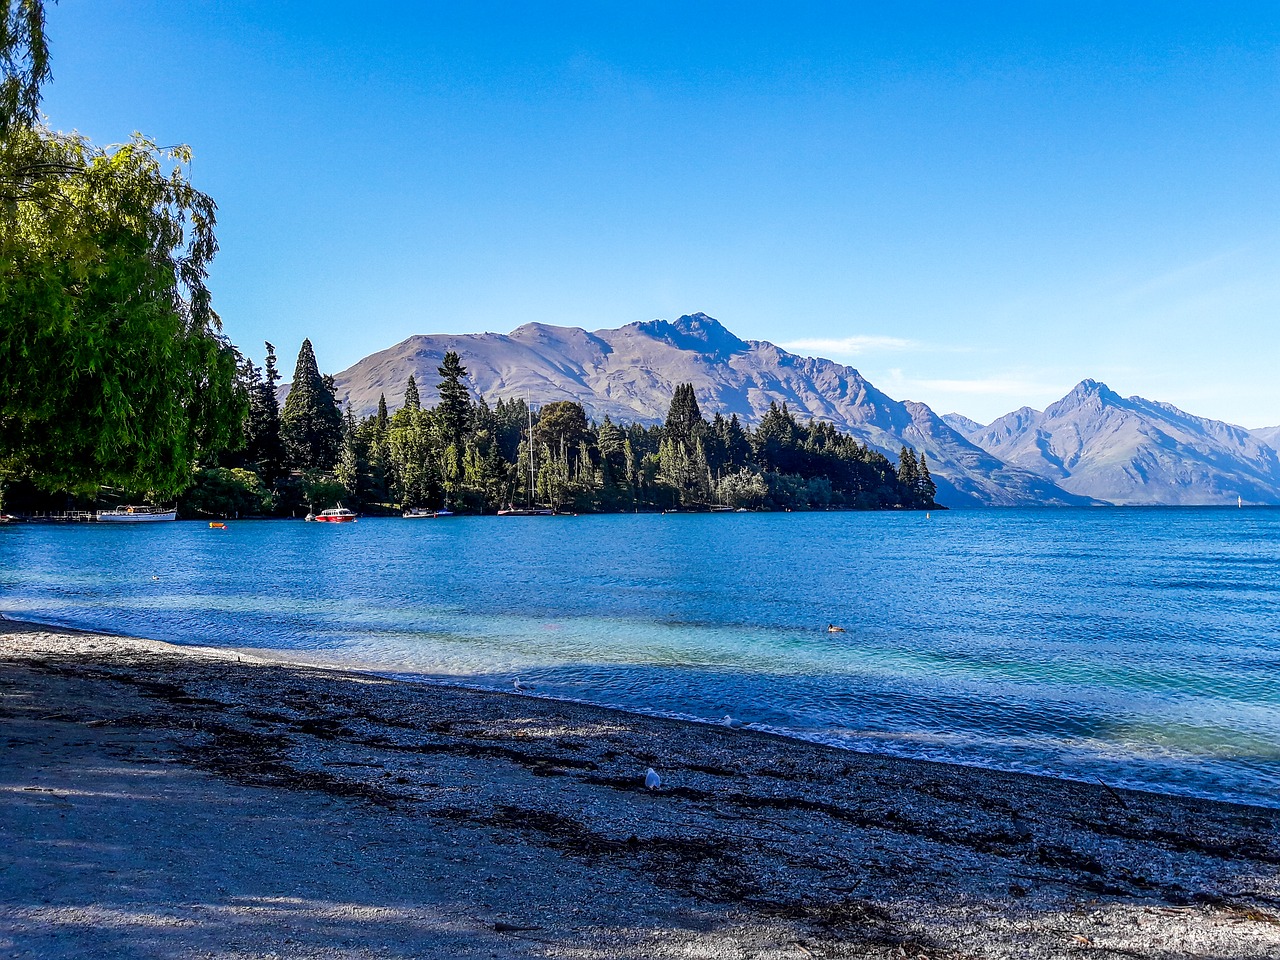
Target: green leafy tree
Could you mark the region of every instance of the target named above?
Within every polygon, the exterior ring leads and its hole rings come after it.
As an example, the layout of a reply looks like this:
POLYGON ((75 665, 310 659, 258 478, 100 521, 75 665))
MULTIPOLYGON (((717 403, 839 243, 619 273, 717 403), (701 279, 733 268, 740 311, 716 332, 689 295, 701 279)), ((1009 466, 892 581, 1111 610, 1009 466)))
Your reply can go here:
POLYGON ((589 427, 584 408, 578 403, 571 401, 557 401, 545 405, 539 410, 534 431, 535 442, 545 445, 553 451, 557 451, 562 447, 573 448, 587 435, 589 427))
POLYGON ((331 389, 320 374, 311 343, 307 338, 301 346, 292 384, 281 415, 280 432, 287 462, 290 467, 301 470, 332 470, 341 455, 343 436, 343 417, 331 389))
POLYGON ((0 138, 6 138, 14 127, 34 127, 38 119, 41 84, 50 76, 47 45, 44 35, 44 16, 43 3, 37 0, 5 0, 0 18, 0 102, 0 138))
POLYGON ((184 489, 198 460, 212 458, 237 443, 247 401, 239 382, 235 349, 222 336, 206 285, 207 265, 216 252, 214 201, 193 187, 186 174, 191 152, 183 146, 161 149, 142 135, 110 150, 98 149, 82 136, 57 134, 37 123, 40 84, 49 74, 42 4, 35 0, 9 0, 0 11, 0 355, 0 477, 25 477, 43 489, 86 492, 107 484, 166 497, 184 489))
POLYGON ((179 499, 178 505, 181 516, 199 518, 207 517, 230 518, 267 515, 273 510, 273 499, 257 472, 241 468, 207 468, 196 472, 192 483, 179 499))

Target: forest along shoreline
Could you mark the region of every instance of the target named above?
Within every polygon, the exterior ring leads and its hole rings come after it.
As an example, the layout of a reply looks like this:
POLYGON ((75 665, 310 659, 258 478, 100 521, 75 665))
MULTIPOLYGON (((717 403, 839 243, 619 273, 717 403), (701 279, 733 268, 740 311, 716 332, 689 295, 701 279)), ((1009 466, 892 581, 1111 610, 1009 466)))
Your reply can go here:
POLYGON ((42 956, 77 956, 146 943, 161 956, 216 949, 326 955, 383 956, 389 950, 508 956, 890 956, 1143 956, 1274 957, 1280 946, 1280 811, 850 752, 764 734, 626 714, 597 707, 266 662, 237 651, 189 647, 0 621, 0 716, 6 740, 0 785, 7 839, 0 861, 0 947, 42 956), (662 777, 657 790, 643 786, 649 767, 662 777))

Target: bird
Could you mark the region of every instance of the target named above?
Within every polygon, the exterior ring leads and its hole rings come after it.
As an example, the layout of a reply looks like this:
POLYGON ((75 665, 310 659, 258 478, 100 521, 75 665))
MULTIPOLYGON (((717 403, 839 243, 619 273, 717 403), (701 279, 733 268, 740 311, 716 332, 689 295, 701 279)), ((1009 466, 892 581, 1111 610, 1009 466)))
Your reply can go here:
POLYGON ((845 632, 845 628, 833 624, 829 624, 827 629, 829 633, 845 632))
POLYGON ((645 787, 650 790, 655 790, 661 788, 661 776, 651 767, 646 770, 644 782, 645 787))
POLYGON ((734 718, 730 715, 726 715, 720 723, 724 726, 731 729, 740 729, 745 725, 742 721, 734 718))
POLYGON ((513 681, 513 687, 516 692, 525 692, 533 689, 530 685, 524 683, 521 679, 518 678, 513 681))

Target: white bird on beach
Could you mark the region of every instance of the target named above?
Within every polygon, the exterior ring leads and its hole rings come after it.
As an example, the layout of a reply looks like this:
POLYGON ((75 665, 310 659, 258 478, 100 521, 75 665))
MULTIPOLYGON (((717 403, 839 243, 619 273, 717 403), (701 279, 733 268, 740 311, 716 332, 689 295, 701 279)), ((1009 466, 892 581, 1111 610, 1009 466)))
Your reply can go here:
POLYGON ((744 725, 743 721, 732 717, 731 715, 726 715, 721 722, 722 725, 730 729, 742 729, 744 725))
POLYGON ((524 692, 532 690, 533 688, 518 678, 513 681, 513 687, 516 692, 524 692))
POLYGON ((645 787, 650 790, 655 790, 661 788, 661 778, 657 772, 651 767, 646 770, 644 782, 645 787))

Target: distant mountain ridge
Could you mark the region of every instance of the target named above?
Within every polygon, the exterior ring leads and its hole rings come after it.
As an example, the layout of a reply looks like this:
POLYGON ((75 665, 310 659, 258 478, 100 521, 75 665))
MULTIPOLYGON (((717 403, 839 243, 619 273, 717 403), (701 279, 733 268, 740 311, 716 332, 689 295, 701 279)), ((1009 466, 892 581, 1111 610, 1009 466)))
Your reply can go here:
POLYGON ((1042 413, 1026 406, 984 426, 957 413, 940 417, 924 403, 894 401, 852 368, 829 360, 795 355, 766 341, 742 340, 709 315, 694 313, 673 321, 653 320, 593 331, 530 322, 506 334, 418 335, 367 357, 335 376, 338 397, 361 416, 374 412, 383 393, 392 409, 400 405, 410 373, 416 379, 425 404, 434 402, 438 366, 449 349, 461 354, 472 392, 488 401, 522 398, 537 406, 564 399, 580 403, 592 419, 655 424, 665 418, 676 384, 692 383, 704 416, 737 414, 746 424, 757 424, 772 402, 787 405, 799 418, 826 421, 895 460, 903 444, 925 454, 938 486, 938 501, 951 506, 1081 505, 1108 503, 1234 503, 1238 496, 1251 503, 1280 503, 1280 455, 1260 437, 1238 427, 1196 417, 1165 403, 1120 397, 1104 385, 1088 379, 1042 413))
POLYGON ((883 394, 853 368, 824 359, 796 356, 768 342, 742 340, 706 314, 696 313, 672 321, 654 320, 594 331, 535 323, 522 325, 510 333, 416 336, 369 356, 335 376, 337 395, 360 416, 373 412, 382 393, 393 409, 401 403, 409 375, 414 375, 425 403, 431 403, 439 378, 435 370, 449 349, 461 354, 473 393, 488 400, 524 398, 536 406, 565 399, 580 403, 592 418, 651 424, 664 420, 676 385, 692 382, 704 416, 737 414, 746 424, 757 424, 772 402, 785 403, 798 417, 829 422, 895 460, 903 444, 926 454, 943 503, 953 505, 1084 504, 1091 500, 1064 491, 1037 474, 1004 464, 963 437, 922 404, 901 403, 883 394))
POLYGON ((1207 504, 1280 502, 1280 453, 1249 430, 1187 413, 1172 405, 1135 396, 1124 398, 1102 383, 1087 379, 1042 412, 1023 406, 986 426, 976 425, 962 431, 971 441, 1007 463, 1035 472, 1068 491, 1117 504, 1207 504))

